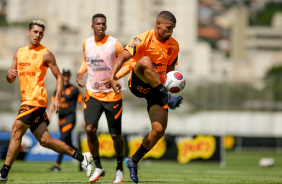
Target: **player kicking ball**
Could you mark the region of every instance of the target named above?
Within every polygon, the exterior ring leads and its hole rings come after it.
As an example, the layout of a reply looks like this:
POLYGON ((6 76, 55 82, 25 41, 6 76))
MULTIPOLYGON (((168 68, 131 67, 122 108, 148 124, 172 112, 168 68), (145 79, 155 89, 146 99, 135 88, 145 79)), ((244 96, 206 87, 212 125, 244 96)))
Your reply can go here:
POLYGON ((174 97, 168 94, 163 84, 166 74, 171 71, 175 70, 175 67, 178 63, 179 46, 177 41, 171 37, 171 36, 176 25, 176 18, 170 11, 161 11, 156 19, 156 25, 154 29, 146 32, 138 36, 126 46, 124 50, 117 59, 114 67, 111 73, 110 80, 111 85, 116 92, 119 93, 121 87, 119 83, 115 78, 115 76, 123 64, 125 62, 131 59, 129 65, 131 69, 131 75, 128 84, 131 91, 134 95, 140 98, 145 98, 147 102, 147 109, 151 123, 152 130, 143 138, 141 146, 138 149, 131 157, 127 157, 124 161, 130 172, 130 177, 134 183, 138 183, 138 177, 137 173, 138 163, 148 151, 150 151, 158 141, 164 134, 167 126, 168 116, 168 108, 173 109, 179 106, 183 98, 181 96, 177 97, 174 97))

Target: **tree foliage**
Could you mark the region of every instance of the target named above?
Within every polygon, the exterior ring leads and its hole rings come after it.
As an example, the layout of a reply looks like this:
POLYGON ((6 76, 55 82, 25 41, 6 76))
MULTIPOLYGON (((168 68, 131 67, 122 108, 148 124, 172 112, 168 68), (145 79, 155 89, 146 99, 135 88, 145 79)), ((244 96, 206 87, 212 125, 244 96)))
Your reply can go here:
POLYGON ((272 100, 277 102, 278 101, 282 101, 282 66, 275 66, 267 70, 267 71, 264 78, 265 86, 265 91, 270 91, 272 95, 272 100))
POLYGON ((266 26, 267 25, 271 25, 272 18, 275 13, 277 12, 281 12, 282 10, 282 2, 268 2, 263 9, 253 16, 251 20, 251 24, 254 25, 262 25, 266 26))

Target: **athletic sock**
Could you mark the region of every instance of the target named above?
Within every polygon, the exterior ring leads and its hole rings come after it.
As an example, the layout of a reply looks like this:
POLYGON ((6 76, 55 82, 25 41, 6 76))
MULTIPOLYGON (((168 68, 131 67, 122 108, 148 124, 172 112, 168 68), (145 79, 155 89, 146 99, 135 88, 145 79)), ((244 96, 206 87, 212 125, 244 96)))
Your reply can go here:
POLYGON ((121 156, 123 157, 117 157, 117 165, 116 170, 120 170, 123 171, 123 158, 125 157, 121 156))
POLYGON ((162 96, 165 95, 167 95, 167 92, 163 84, 162 83, 160 84, 154 88, 152 89, 156 92, 162 94, 162 96))
POLYGON ((136 164, 141 160, 141 158, 150 150, 147 150, 141 143, 141 145, 132 157, 131 161, 136 164))
POLYGON ((102 169, 102 166, 100 160, 100 156, 98 155, 99 156, 94 156, 93 158, 96 168, 98 168, 102 169))
POLYGON ((163 84, 162 83, 160 84, 154 88, 153 87, 153 91, 157 98, 161 99, 161 102, 163 106, 167 104, 168 100, 168 94, 163 84))
POLYGON ((59 166, 61 164, 63 157, 64 154, 62 154, 60 153, 57 159, 57 162, 56 162, 59 166))
POLYGON ((84 160, 84 157, 82 153, 77 151, 76 149, 75 152, 73 156, 71 156, 75 159, 76 159, 81 162, 84 160))
POLYGON ((8 173, 11 167, 6 165, 7 164, 4 164, 0 172, 1 174, 1 178, 6 178, 8 175, 8 173))

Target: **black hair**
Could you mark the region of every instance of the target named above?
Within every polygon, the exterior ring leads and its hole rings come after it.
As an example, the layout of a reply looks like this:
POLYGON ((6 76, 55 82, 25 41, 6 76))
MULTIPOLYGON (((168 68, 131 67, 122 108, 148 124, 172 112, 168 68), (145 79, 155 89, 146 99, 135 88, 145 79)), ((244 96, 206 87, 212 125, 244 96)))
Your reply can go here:
POLYGON ((70 77, 71 73, 70 70, 67 68, 63 68, 62 71, 62 75, 69 75, 70 77))
POLYGON ((104 14, 100 13, 97 14, 93 15, 92 19, 92 23, 93 22, 95 18, 100 17, 105 18, 106 21, 106 16, 104 14))
POLYGON ((162 18, 166 20, 168 20, 174 23, 176 23, 176 18, 175 17, 171 12, 167 11, 162 11, 162 13, 161 11, 157 17, 158 18, 162 18))

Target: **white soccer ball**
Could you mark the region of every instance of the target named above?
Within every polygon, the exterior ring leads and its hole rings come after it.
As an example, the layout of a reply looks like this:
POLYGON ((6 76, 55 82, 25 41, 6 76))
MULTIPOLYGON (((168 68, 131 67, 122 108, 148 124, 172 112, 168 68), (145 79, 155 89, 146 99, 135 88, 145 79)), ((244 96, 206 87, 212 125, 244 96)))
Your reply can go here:
POLYGON ((276 161, 272 158, 262 158, 261 160, 260 158, 259 165, 261 167, 270 167, 274 166, 275 162, 276 161))
POLYGON ((181 91, 185 88, 186 82, 186 80, 184 76, 181 72, 177 71, 171 71, 166 74, 164 85, 167 91, 173 93, 177 93, 181 91))

